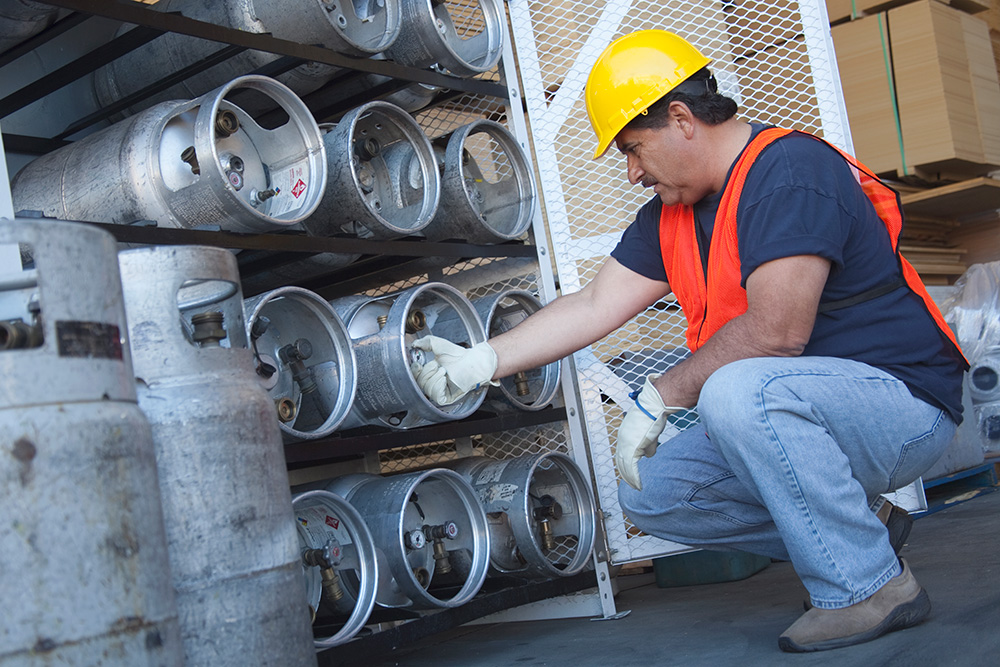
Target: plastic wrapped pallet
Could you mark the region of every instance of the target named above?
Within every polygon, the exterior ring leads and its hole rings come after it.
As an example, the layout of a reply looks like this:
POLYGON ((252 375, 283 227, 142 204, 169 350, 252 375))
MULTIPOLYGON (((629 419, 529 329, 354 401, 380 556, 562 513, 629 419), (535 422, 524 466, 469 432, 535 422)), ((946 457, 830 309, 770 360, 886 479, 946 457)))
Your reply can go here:
MULTIPOLYGON (((982 461, 982 451, 1000 451, 1000 262, 973 265, 956 283, 954 293, 942 303, 942 312, 952 328, 970 364, 970 370, 965 379, 965 421, 960 427, 955 439, 976 439, 980 449, 978 460, 969 460, 961 468, 970 467, 982 461)), ((954 443, 950 449, 960 446, 954 443)))

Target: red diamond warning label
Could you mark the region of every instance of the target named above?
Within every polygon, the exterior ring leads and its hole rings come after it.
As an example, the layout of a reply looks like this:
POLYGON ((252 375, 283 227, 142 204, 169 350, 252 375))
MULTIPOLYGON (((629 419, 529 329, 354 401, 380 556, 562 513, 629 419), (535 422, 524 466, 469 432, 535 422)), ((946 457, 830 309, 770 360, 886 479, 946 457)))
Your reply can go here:
POLYGON ((293 187, 291 191, 295 198, 298 198, 305 190, 307 186, 303 180, 299 179, 293 187))
POLYGON ((339 520, 326 514, 325 523, 336 530, 339 526, 339 520))

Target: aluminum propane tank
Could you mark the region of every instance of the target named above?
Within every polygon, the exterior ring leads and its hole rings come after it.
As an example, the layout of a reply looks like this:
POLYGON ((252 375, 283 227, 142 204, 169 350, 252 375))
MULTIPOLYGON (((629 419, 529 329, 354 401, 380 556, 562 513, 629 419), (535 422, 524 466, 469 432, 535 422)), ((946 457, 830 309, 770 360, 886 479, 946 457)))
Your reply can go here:
POLYGON ((438 208, 440 196, 440 179, 431 143, 415 119, 402 109, 387 102, 376 100, 352 109, 334 126, 323 125, 328 177, 326 191, 313 216, 303 222, 303 226, 311 235, 324 236, 348 232, 361 238, 392 239, 418 233, 432 220, 438 208))
POLYGON ((347 416, 355 397, 357 382, 356 359, 347 329, 329 303, 313 292, 293 286, 287 286, 244 300, 247 332, 253 352, 257 378, 274 401, 281 429, 286 441, 322 438, 331 434, 347 416))
POLYGON ((590 561, 596 533, 596 504, 583 473, 570 457, 562 453, 548 452, 499 461, 483 457, 470 457, 446 463, 447 467, 460 473, 473 487, 488 517, 491 540, 491 567, 497 573, 536 579, 573 575, 581 571, 590 561))
POLYGON ((272 400, 259 384, 248 347, 235 257, 224 249, 190 246, 144 248, 124 251, 119 256, 139 401, 152 426, 172 571, 187 664, 217 667, 256 665, 315 665, 315 657, 281 437, 272 400))
POLYGON ((481 321, 471 303, 461 292, 445 283, 431 282, 399 292, 375 298, 357 296, 333 300, 331 304, 346 325, 352 338, 358 365, 358 381, 357 394, 350 413, 343 423, 344 428, 366 425, 376 425, 404 429, 465 418, 474 413, 484 401, 485 388, 473 391, 452 405, 439 406, 427 398, 412 375, 411 364, 430 362, 431 355, 411 346, 416 339, 428 335, 440 336, 456 344, 472 346, 487 339, 481 321))
POLYGON ((52 218, 128 224, 149 219, 161 227, 186 228, 216 226, 229 231, 255 233, 295 226, 313 212, 324 194, 326 178, 326 157, 319 128, 305 104, 283 84, 264 76, 243 76, 194 100, 164 102, 130 118, 38 158, 24 167, 11 182, 15 211, 32 210, 52 218), (248 90, 270 97, 286 111, 289 121, 273 129, 261 128, 247 112, 227 99, 232 93, 248 90))
MULTIPOLYGON (((514 408, 529 411, 541 410, 552 402, 558 390, 561 374, 559 360, 540 367, 523 371, 501 379, 498 387, 490 387, 487 394, 488 407, 502 411, 514 408)), ((502 334, 517 325, 542 308, 541 302, 529 292, 524 290, 507 290, 488 296, 479 298, 472 301, 490 338, 502 334)))
MULTIPOLYGON (((275 37, 303 44, 315 44, 348 55, 363 57, 377 53, 392 45, 399 33, 402 19, 399 0, 380 0, 376 2, 332 2, 320 0, 159 0, 154 9, 166 12, 180 11, 187 17, 253 34, 269 33, 275 37)), ((225 45, 177 33, 168 33, 115 60, 95 73, 95 90, 103 106, 107 106, 203 59, 211 57, 225 45)), ((248 48, 144 101, 146 105, 168 99, 196 97, 232 78, 272 65, 283 56, 248 48)), ((319 88, 340 70, 336 67, 319 63, 305 63, 279 76, 279 80, 301 96, 319 88)), ((140 103, 133 110, 145 108, 140 103)))
POLYGON ((384 556, 386 575, 379 583, 376 600, 380 606, 420 609, 454 608, 467 602, 478 593, 488 573, 490 544, 486 515, 473 490, 466 480, 452 470, 438 468, 383 477, 369 474, 352 474, 332 480, 325 489, 342 497, 353 506, 364 519, 378 548, 384 556))
POLYGON ((472 243, 491 244, 520 238, 530 225, 537 197, 528 159, 515 138, 505 127, 493 121, 480 119, 435 139, 432 145, 441 174, 441 198, 435 217, 422 232, 430 240, 461 239, 472 243))
POLYGON ((430 2, 426 0, 401 0, 403 22, 399 36, 384 53, 388 58, 398 63, 416 67, 434 66, 456 76, 471 77, 493 69, 502 55, 503 41, 506 30, 505 9, 500 0, 477 0, 457 2, 449 0, 430 2))
POLYGON ((177 608, 172 587, 150 425, 137 404, 114 239, 104 231, 76 223, 0 220, 0 250, 15 258, 0 265, 0 560, 0 595, 3 601, 3 621, 0 625, 0 665, 183 665, 177 608))
MULTIPOLYGON (((376 100, 352 109, 335 124, 320 125, 326 157, 327 179, 324 195, 312 215, 301 222, 301 227, 312 236, 330 236, 347 233, 360 238, 386 240, 417 234, 431 221, 437 211, 440 194, 440 178, 430 142, 415 119, 399 107, 387 102, 376 100)), ((244 275, 244 288, 250 293, 265 290, 277 284, 295 283, 328 274, 357 260, 362 255, 349 253, 322 253, 270 267, 264 271, 244 275)), ((258 260, 266 260, 267 254, 258 252, 244 258, 249 265, 258 260)))
POLYGON ((293 500, 309 605, 315 615, 323 616, 324 624, 330 624, 332 615, 337 630, 332 636, 316 638, 315 642, 317 649, 329 648, 347 642, 365 626, 374 606, 381 567, 373 538, 364 520, 354 507, 338 495, 322 490, 311 490, 296 496, 293 500))

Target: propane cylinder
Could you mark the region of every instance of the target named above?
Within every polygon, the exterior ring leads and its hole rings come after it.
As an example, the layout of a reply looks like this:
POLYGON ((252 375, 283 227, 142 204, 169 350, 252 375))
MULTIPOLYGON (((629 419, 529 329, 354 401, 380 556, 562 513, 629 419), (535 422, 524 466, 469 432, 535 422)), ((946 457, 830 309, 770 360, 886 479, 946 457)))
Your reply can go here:
POLYGON ((434 151, 441 173, 441 200, 435 217, 423 231, 428 240, 461 239, 470 242, 487 244, 517 239, 529 228, 537 196, 527 158, 516 139, 499 123, 486 120, 477 120, 433 141, 434 151))
POLYGON ((20 244, 22 261, 0 266, 0 541, 0 588, 4 607, 0 633, 0 665, 179 665, 183 664, 177 608, 171 586, 167 550, 150 425, 137 404, 114 239, 102 230, 74 223, 0 220, 0 246, 20 244))
POLYGON ((549 578, 572 575, 581 571, 590 560, 596 533, 596 505, 584 475, 569 456, 554 451, 499 461, 482 457, 472 457, 446 463, 447 467, 459 473, 473 487, 487 515, 491 542, 490 562, 493 570, 499 573, 530 578, 549 578))
POLYGON ((247 340, 235 255, 223 249, 192 246, 163 246, 123 251, 119 257, 139 401, 152 426, 174 588, 177 600, 187 665, 315 665, 315 658, 280 430, 272 401, 257 380, 247 340))
POLYGON ((3 53, 45 29, 55 20, 60 8, 43 2, 35 2, 31 0, 0 0, 0 53, 3 53))
POLYGON ((970 370, 965 379, 965 388, 966 401, 973 410, 968 412, 969 418, 975 417, 978 424, 980 440, 985 451, 990 452, 1000 449, 1000 346, 985 346, 978 357, 973 360, 970 370))
MULTIPOLYGON (((498 387, 490 387, 485 400, 491 408, 509 411, 511 407, 528 411, 538 411, 551 403, 558 391, 561 374, 559 361, 554 361, 541 367, 520 372, 501 379, 498 387)), ((506 332, 542 308, 542 304, 534 295, 524 290, 506 290, 496 294, 476 299, 472 302, 490 338, 506 332)))
POLYGON ((433 358, 433 354, 412 347, 414 340, 429 335, 439 336, 459 345, 470 346, 486 340, 485 330, 471 303, 461 292, 444 283, 431 282, 399 292, 374 298, 356 296, 333 300, 331 304, 346 325, 352 339, 358 364, 358 388, 353 407, 342 425, 346 428, 372 424, 402 429, 466 418, 476 411, 485 399, 485 388, 471 392, 455 403, 440 407, 425 396, 410 371, 413 363, 425 363, 433 358))
MULTIPOLYGON (((382 97, 382 100, 396 105, 408 112, 413 113, 422 109, 432 102, 436 96, 444 91, 441 87, 418 82, 414 82, 382 97)), ((374 74, 370 74, 365 77, 365 85, 370 88, 377 86, 390 80, 390 77, 374 74)))
POLYGON ((318 613, 344 619, 338 630, 332 636, 315 638, 316 649, 329 648, 343 643, 355 636, 365 625, 373 609, 380 572, 379 559, 371 533, 360 514, 340 496, 323 490, 313 490, 293 497, 293 505, 309 605, 315 617, 318 613))
POLYGON ((975 360, 970 369, 968 376, 968 389, 974 406, 976 405, 1000 401, 1000 346, 990 346, 985 348, 979 358, 975 360))
MULTIPOLYGON (((347 55, 365 57, 378 53, 391 46, 399 34, 402 18, 399 0, 380 0, 376 2, 331 2, 327 0, 226 0, 211 2, 196 0, 160 0, 154 8, 166 12, 180 11, 187 17, 249 33, 270 33, 275 37, 303 44, 315 44, 347 55)), ((225 46, 218 43, 177 33, 167 33, 113 61, 95 73, 95 89, 102 106, 107 106, 183 69, 211 56, 225 46)), ((281 55, 248 49, 196 74, 132 107, 133 113, 156 102, 196 97, 236 77, 274 65, 281 55)), ((299 95, 304 95, 321 87, 340 71, 336 67, 319 63, 306 63, 275 77, 299 95)))
POLYGON ((440 195, 440 178, 430 142, 413 117, 395 105, 382 101, 373 101, 352 109, 334 126, 324 126, 326 133, 323 138, 328 166, 328 175, 325 194, 316 211, 302 226, 312 235, 325 236, 347 232, 362 238, 391 239, 417 233, 427 226, 437 211, 440 195))
POLYGON ((98 222, 131 223, 148 219, 163 227, 186 228, 216 226, 229 231, 255 233, 294 226, 313 212, 323 196, 326 178, 326 160, 320 131, 306 105, 285 86, 264 76, 245 76, 194 100, 167 102, 36 159, 23 168, 12 181, 14 210, 37 210, 49 217, 98 222), (227 98, 233 93, 248 89, 271 97, 288 113, 289 121, 274 129, 265 129, 227 98))
MULTIPOLYGON (((399 107, 383 101, 374 101, 356 108, 346 114, 338 124, 321 124, 328 171, 325 193, 314 213, 300 225, 312 236, 329 236, 347 233, 360 238, 386 240, 419 233, 431 220, 437 210, 440 193, 440 179, 430 142, 414 119, 399 107)), ((319 277, 355 262, 362 255, 349 253, 321 253, 268 268, 258 273, 245 275, 244 288, 251 291, 265 290, 277 284, 319 277)), ((263 253, 257 253, 261 260, 267 260, 263 253)), ((246 259, 252 263, 258 256, 246 259)))
POLYGON ((347 416, 355 396, 357 384, 356 359, 347 328, 327 301, 309 290, 287 286, 244 300, 247 332, 253 354, 258 379, 273 400, 280 427, 286 441, 321 438, 333 432, 347 416))
POLYGON ((346 499, 363 517, 372 534, 376 547, 382 551, 391 580, 383 578, 378 587, 375 601, 382 607, 424 609, 454 608, 468 602, 480 589, 488 572, 490 546, 485 513, 469 483, 455 471, 439 468, 384 477, 368 474, 352 474, 332 480, 325 489, 346 499))
POLYGON ((397 39, 385 52, 386 57, 398 63, 421 68, 435 65, 439 69, 460 77, 470 77, 491 70, 501 58, 506 25, 505 11, 500 0, 476 0, 472 2, 449 0, 401 0, 403 20, 402 29, 397 39))

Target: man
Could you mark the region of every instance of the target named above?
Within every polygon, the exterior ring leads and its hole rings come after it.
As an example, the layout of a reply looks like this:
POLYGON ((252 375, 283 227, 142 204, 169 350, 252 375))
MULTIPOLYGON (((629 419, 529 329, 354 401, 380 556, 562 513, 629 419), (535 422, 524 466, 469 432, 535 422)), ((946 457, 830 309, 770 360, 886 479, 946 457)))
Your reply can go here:
POLYGON ((791 561, 810 595, 811 608, 778 638, 782 651, 815 651, 856 644, 920 622, 929 612, 929 599, 897 553, 908 530, 908 517, 879 496, 913 481, 941 456, 961 419, 961 375, 968 367, 949 330, 911 266, 895 252, 902 221, 896 194, 831 146, 810 135, 749 124, 736 118, 736 103, 717 93, 707 58, 673 33, 651 30, 626 35, 608 46, 592 69, 585 93, 599 158, 613 142, 627 158, 628 180, 651 188, 657 196, 644 205, 595 279, 579 292, 560 297, 509 332, 466 351, 438 338, 418 342, 436 358, 413 372, 428 396, 442 404, 452 402, 482 383, 545 364, 600 339, 673 290, 685 313, 691 355, 661 375, 649 375, 619 429, 614 457, 622 480, 618 496, 629 518, 646 533, 706 549, 737 549, 791 561), (701 423, 657 446, 669 414, 696 405, 701 423))

